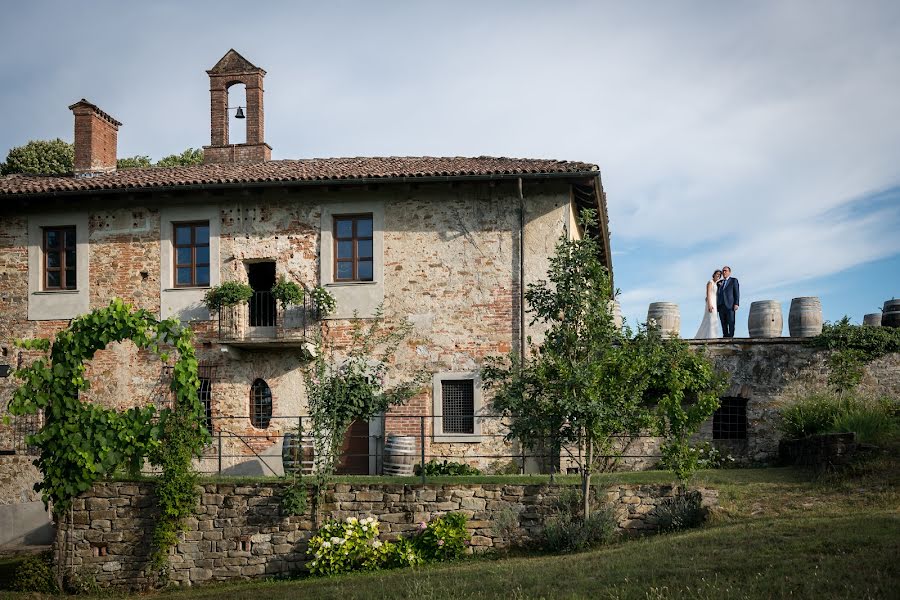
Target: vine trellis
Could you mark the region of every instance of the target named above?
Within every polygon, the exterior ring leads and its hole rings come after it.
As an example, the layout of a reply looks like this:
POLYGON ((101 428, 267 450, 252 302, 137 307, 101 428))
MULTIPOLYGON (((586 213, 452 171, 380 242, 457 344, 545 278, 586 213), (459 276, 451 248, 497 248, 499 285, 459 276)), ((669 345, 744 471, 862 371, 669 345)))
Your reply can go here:
POLYGON ((27 441, 40 449, 36 463, 43 475, 43 480, 34 486, 59 519, 71 505, 72 499, 89 488, 97 479, 124 471, 133 476, 138 476, 145 460, 162 470, 155 487, 160 514, 153 533, 151 568, 166 575, 168 549, 177 543, 184 519, 192 513, 197 500, 197 477, 191 466, 192 457, 199 455, 209 438, 202 416, 203 410, 198 394, 199 382, 191 331, 174 319, 158 320, 150 313, 115 298, 109 305, 73 320, 68 328, 57 333, 54 340, 36 339, 20 341, 25 349, 45 351, 44 356, 17 370, 15 375, 22 381, 9 406, 12 415, 34 414, 43 409, 45 417, 43 427, 27 441), (139 348, 153 352, 164 362, 169 362, 169 347, 178 355, 172 369, 171 386, 174 396, 172 407, 157 411, 155 406, 134 407, 122 412, 79 400, 80 393, 89 389, 85 364, 110 343, 130 340, 139 348))

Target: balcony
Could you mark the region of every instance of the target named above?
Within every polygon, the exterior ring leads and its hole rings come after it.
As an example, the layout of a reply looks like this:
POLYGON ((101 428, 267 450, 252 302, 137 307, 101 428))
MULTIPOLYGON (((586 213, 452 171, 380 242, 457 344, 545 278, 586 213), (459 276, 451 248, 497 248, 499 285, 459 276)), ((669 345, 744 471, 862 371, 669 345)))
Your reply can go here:
POLYGON ((258 291, 253 294, 248 303, 220 309, 218 316, 218 338, 220 343, 247 350, 260 349, 270 349, 274 347, 303 347, 309 338, 320 319, 319 312, 312 298, 305 296, 302 305, 289 305, 283 308, 270 291, 258 291))

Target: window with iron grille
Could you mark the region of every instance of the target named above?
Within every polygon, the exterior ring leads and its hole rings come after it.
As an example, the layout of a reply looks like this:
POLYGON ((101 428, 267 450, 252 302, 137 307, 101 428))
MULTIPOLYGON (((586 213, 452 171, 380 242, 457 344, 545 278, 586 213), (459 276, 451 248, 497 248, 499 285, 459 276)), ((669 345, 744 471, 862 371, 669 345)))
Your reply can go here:
POLYGON ((174 248, 175 287, 195 287, 208 286, 210 282, 210 266, 209 221, 200 221, 199 222, 179 223, 174 223, 174 248))
POLYGON ((474 434, 474 380, 445 380, 441 382, 442 412, 442 433, 461 434, 474 434))
POLYGON ((374 265, 373 242, 373 214, 365 215, 343 216, 334 216, 334 281, 372 281, 374 265))
POLYGON ((273 406, 271 390, 264 380, 258 379, 252 384, 250 398, 250 414, 251 424, 258 429, 264 429, 268 428, 272 415, 272 410, 273 406))
POLYGON ((76 269, 77 265, 76 254, 76 231, 74 225, 65 227, 43 227, 44 290, 75 290, 77 286, 76 269))
POLYGON ((200 377, 200 386, 198 391, 198 395, 204 410, 205 421, 205 425, 210 434, 213 430, 212 423, 211 401, 212 381, 210 377, 200 377))
POLYGON ((713 440, 742 440, 747 439, 747 400, 743 398, 726 397, 720 399, 720 406, 713 415, 713 440))

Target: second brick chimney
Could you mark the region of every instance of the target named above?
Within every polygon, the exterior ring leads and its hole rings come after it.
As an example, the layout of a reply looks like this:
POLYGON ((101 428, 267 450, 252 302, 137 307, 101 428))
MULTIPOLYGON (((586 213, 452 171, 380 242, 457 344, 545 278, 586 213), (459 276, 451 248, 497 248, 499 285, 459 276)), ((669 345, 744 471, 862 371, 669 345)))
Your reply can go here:
POLYGON ((116 170, 117 154, 117 130, 122 124, 87 100, 83 99, 68 108, 73 111, 75 123, 74 128, 74 173, 76 177, 113 172, 116 170))

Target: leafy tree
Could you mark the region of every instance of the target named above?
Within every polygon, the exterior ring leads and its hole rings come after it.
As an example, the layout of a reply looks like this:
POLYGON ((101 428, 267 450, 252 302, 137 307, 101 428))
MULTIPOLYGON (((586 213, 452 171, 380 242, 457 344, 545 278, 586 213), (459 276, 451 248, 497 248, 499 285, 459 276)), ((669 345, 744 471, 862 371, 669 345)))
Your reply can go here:
POLYGON ((135 168, 144 168, 152 166, 149 156, 143 155, 134 155, 136 156, 122 158, 118 159, 116 167, 120 170, 122 169, 135 168))
POLYGON ((62 175, 73 172, 74 156, 74 146, 58 138, 54 140, 33 140, 22 146, 12 148, 7 155, 5 163, 0 163, 0 175, 17 174, 17 173, 35 175, 62 175))
MULTIPOLYGON (((617 436, 637 433, 652 426, 676 440, 685 439, 700 417, 707 418, 717 406, 715 399, 718 385, 710 364, 701 357, 694 357, 685 344, 661 338, 657 329, 618 330, 607 307, 613 295, 609 274, 599 260, 600 246, 595 237, 586 234, 582 240, 560 239, 549 267, 548 280, 529 285, 525 295, 533 323, 547 326, 541 345, 532 344, 526 358, 515 355, 487 360, 482 375, 486 386, 494 389, 493 409, 511 418, 508 437, 531 446, 545 445, 568 452, 581 473, 584 517, 589 517, 592 468, 597 450, 611 452, 617 436), (679 401, 696 403, 698 397, 705 401, 686 418, 673 408, 679 401), (653 401, 660 402, 654 412, 653 401)), ((590 211, 584 211, 585 231, 590 231, 595 215, 590 211)))
POLYGON ((164 157, 157 162, 154 166, 161 167, 192 166, 202 164, 203 160, 203 153, 202 149, 197 149, 189 148, 180 154, 175 154, 164 157))

